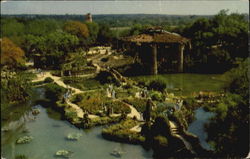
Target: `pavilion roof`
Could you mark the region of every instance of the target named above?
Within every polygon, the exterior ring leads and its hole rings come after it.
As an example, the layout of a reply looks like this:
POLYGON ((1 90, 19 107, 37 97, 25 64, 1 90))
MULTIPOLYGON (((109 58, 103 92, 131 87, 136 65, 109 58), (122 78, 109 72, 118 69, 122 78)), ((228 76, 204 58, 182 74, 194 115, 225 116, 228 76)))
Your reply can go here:
POLYGON ((180 34, 168 32, 164 30, 160 29, 151 29, 153 28, 149 29, 143 33, 138 35, 135 35, 127 37, 122 38, 123 41, 131 42, 142 43, 176 43, 185 44, 190 42, 190 39, 188 39, 179 35, 180 34))

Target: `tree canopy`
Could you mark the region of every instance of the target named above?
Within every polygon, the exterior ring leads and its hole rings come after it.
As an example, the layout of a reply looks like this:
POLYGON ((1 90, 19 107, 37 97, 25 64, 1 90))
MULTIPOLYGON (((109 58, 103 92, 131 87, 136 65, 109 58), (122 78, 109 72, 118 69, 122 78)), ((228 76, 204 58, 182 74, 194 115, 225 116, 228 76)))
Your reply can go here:
POLYGON ((70 21, 66 22, 63 28, 64 30, 65 31, 71 34, 75 35, 79 38, 87 38, 89 35, 89 31, 87 25, 82 23, 78 21, 70 21))
POLYGON ((1 64, 2 66, 5 65, 11 68, 15 68, 24 64, 25 60, 24 51, 13 43, 10 39, 4 37, 0 42, 1 42, 1 64))

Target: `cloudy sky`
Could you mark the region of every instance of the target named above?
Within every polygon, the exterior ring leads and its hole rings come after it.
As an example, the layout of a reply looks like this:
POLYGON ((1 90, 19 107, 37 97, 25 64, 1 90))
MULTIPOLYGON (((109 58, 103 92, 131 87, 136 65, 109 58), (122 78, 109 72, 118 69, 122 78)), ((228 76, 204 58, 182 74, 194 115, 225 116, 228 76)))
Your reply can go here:
POLYGON ((210 0, 204 1, 193 0, 195 1, 187 0, 172 0, 164 1, 160 0, 156 1, 137 1, 133 0, 133 1, 116 0, 114 1, 1 1, 1 13, 4 14, 85 14, 89 12, 93 14, 133 14, 137 13, 152 14, 163 14, 192 15, 212 15, 217 13, 223 9, 228 9, 231 11, 229 12, 248 13, 249 11, 249 0, 230 0, 224 1, 220 0, 214 1, 210 0))

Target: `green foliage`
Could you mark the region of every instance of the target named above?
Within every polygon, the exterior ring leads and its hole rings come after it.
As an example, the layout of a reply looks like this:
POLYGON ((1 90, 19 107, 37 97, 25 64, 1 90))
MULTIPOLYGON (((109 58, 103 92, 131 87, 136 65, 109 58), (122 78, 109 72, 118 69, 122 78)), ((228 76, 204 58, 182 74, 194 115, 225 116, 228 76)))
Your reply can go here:
POLYGON ((162 146, 166 146, 165 147, 168 145, 168 141, 166 137, 159 135, 155 137, 154 138, 154 144, 162 146))
POLYGON ((30 58, 30 56, 39 54, 39 57, 37 57, 38 61, 35 61, 35 65, 42 67, 48 67, 57 68, 61 65, 60 64, 64 62, 66 55, 70 52, 75 51, 77 45, 78 45, 79 41, 77 37, 68 33, 63 32, 59 31, 56 31, 41 37, 36 36, 32 35, 27 35, 25 38, 24 44, 23 44, 28 55, 30 58))
POLYGON ((169 122, 167 117, 162 115, 160 115, 156 117, 151 129, 152 136, 154 137, 160 135, 165 137, 169 137, 170 135, 170 127, 169 122))
POLYGON ((94 78, 97 80, 102 84, 110 83, 112 84, 116 84, 114 85, 119 86, 121 85, 120 81, 113 76, 112 73, 111 73, 107 71, 102 71, 94 78))
POLYGON ((244 58, 248 57, 248 45, 247 41, 248 37, 248 23, 244 15, 236 13, 228 14, 228 11, 222 10, 216 15, 210 19, 204 18, 198 19, 188 26, 185 27, 181 34, 188 38, 192 39, 192 51, 190 55, 185 58, 192 58, 186 61, 188 68, 193 71, 220 72, 224 72, 231 68, 236 60, 237 57, 244 58), (206 69, 210 67, 212 69, 206 69))
POLYGON ((30 34, 36 36, 43 36, 56 31, 57 30, 61 28, 61 26, 60 22, 57 21, 53 19, 35 19, 30 21, 26 24, 25 25, 25 32, 23 33, 30 34))
POLYGON ((73 121, 77 119, 78 117, 76 112, 72 111, 66 111, 65 113, 65 117, 71 121, 73 121))
POLYGON ((249 111, 249 88, 248 90, 249 85, 247 73, 248 73, 248 64, 247 66, 248 60, 239 65, 239 67, 232 70, 224 75, 231 79, 226 87, 229 92, 215 107, 209 106, 210 111, 216 112, 209 125, 205 126, 208 132, 208 141, 212 143, 216 151, 216 155, 223 157, 227 156, 234 157, 243 157, 248 155, 249 149, 249 116, 250 118, 249 111))
POLYGON ((103 24, 101 25, 99 25, 99 31, 97 37, 97 41, 102 44, 108 43, 111 42, 112 38, 114 37, 113 33, 110 29, 109 25, 103 24))
POLYGON ((113 108, 114 113, 123 113, 127 114, 131 112, 130 108, 125 104, 123 102, 119 101, 108 101, 103 104, 108 107, 113 108))
POLYGON ((44 83, 50 83, 55 81, 51 78, 51 77, 47 77, 44 79, 44 83))
POLYGON ((77 95, 73 96, 72 102, 75 103, 77 103, 83 100, 84 96, 83 98, 84 95, 82 94, 75 94, 77 95))
POLYGON ((132 128, 138 124, 135 120, 127 119, 129 120, 124 120, 119 123, 103 129, 102 132, 103 137, 108 139, 111 140, 123 142, 132 143, 141 143, 145 141, 145 138, 138 133, 130 130, 132 128))
POLYGON ((69 21, 65 23, 64 28, 65 31, 72 34, 72 35, 76 35, 79 38, 83 39, 88 37, 89 35, 89 31, 87 25, 82 23, 78 21, 69 21))
POLYGON ((163 80, 157 79, 158 80, 154 80, 150 82, 148 87, 150 88, 148 89, 156 90, 161 92, 165 92, 164 91, 166 88, 166 84, 163 80))
POLYGON ((143 118, 146 122, 150 122, 151 117, 151 113, 153 105, 152 100, 150 99, 148 99, 146 106, 146 108, 144 112, 143 113, 143 118))
POLYGON ((239 67, 233 69, 229 71, 224 75, 228 82, 225 86, 225 89, 231 92, 232 93, 238 94, 242 96, 243 98, 248 99, 249 95, 249 79, 248 74, 249 58, 248 58, 243 62, 238 66, 239 67))
POLYGON ((92 78, 75 77, 63 77, 63 80, 65 84, 68 84, 73 87, 83 90, 96 89, 100 87, 101 86, 99 82, 99 81, 96 80, 92 78))
POLYGON ((99 31, 99 25, 97 23, 93 22, 86 22, 86 24, 88 28, 89 32, 88 43, 90 44, 94 44, 96 41, 99 31))
POLYGON ((19 155, 17 155, 16 154, 15 159, 27 159, 29 158, 25 155, 21 155, 23 154, 19 155))
POLYGON ((12 69, 19 67, 24 64, 25 60, 24 53, 22 49, 15 45, 12 41, 7 38, 4 37, 0 42, 1 46, 1 66, 7 66, 12 69))
POLYGON ((163 101, 164 99, 163 100, 163 95, 159 92, 154 91, 152 94, 149 95, 151 96, 152 100, 159 101, 163 101))
POLYGON ((136 109, 136 110, 140 112, 144 112, 146 108, 147 100, 146 99, 138 98, 127 98, 129 99, 124 99, 125 102, 130 104, 133 105, 136 109))
POLYGON ((63 94, 66 93, 66 89, 60 86, 55 83, 50 83, 46 85, 45 88, 45 96, 46 98, 52 100, 50 101, 54 101, 54 102, 59 100, 62 99, 63 94))
POLYGON ((11 72, 7 70, 8 71, 2 71, 1 74, 1 104, 8 102, 7 103, 17 102, 17 103, 25 101, 29 96, 31 87, 30 80, 31 82, 31 75, 27 73, 23 72, 11 72))

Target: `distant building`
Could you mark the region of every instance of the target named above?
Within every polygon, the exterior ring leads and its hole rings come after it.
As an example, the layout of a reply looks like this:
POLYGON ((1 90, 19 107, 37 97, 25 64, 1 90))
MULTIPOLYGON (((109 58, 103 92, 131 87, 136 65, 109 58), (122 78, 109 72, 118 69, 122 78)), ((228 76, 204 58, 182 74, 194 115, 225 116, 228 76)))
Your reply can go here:
POLYGON ((149 74, 158 74, 158 65, 160 65, 164 68, 174 70, 174 72, 183 72, 183 65, 184 57, 183 53, 185 47, 191 47, 190 43, 190 39, 185 38, 175 33, 171 33, 164 30, 160 27, 154 27, 146 29, 144 33, 127 37, 121 39, 120 47, 124 50, 131 52, 135 55, 138 55, 140 60, 144 65, 146 69, 145 71, 149 72, 149 74))
POLYGON ((91 13, 87 13, 89 14, 86 14, 86 22, 92 22, 92 17, 91 13))

